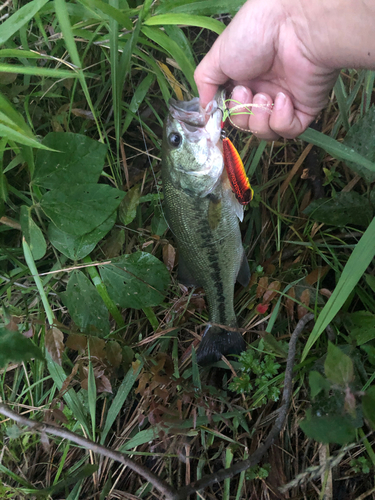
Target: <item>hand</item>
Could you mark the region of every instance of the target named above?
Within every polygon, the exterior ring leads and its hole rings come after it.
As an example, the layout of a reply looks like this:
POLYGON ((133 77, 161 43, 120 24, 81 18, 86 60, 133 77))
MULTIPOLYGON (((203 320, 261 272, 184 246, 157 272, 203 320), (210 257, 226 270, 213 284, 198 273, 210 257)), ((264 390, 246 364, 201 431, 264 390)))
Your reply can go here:
POLYGON ((214 96, 219 86, 231 81, 235 87, 231 98, 245 104, 253 103, 252 115, 245 114, 231 117, 232 122, 238 127, 251 131, 260 139, 274 140, 280 135, 286 138, 294 138, 303 132, 327 103, 328 95, 334 84, 338 73, 337 67, 332 67, 320 58, 315 41, 320 36, 319 27, 308 21, 301 3, 296 0, 248 0, 225 30, 218 38, 208 53, 196 69, 195 78, 198 88, 202 106, 206 105, 214 96))

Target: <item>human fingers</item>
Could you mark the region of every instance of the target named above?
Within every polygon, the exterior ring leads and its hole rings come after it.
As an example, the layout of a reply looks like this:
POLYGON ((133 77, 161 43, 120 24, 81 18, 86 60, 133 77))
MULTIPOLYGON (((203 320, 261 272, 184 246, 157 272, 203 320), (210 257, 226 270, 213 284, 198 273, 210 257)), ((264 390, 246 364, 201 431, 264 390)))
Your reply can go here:
POLYGON ((271 129, 269 123, 272 111, 272 99, 268 94, 260 93, 253 95, 251 91, 247 87, 241 86, 236 86, 233 91, 231 99, 230 108, 232 112, 230 120, 233 125, 243 130, 252 131, 259 139, 272 140, 277 139, 279 135, 271 129))
POLYGON ((234 88, 230 98, 228 108, 231 110, 230 115, 230 121, 232 125, 240 129, 245 130, 249 130, 249 116, 251 112, 251 106, 253 102, 253 93, 249 88, 239 85, 234 88))
POLYGON ((280 92, 276 95, 271 118, 270 116, 269 125, 270 129, 275 133, 287 139, 292 139, 296 137, 306 130, 306 129, 313 120, 317 113, 310 113, 306 111, 301 111, 295 108, 290 97, 282 92, 280 92))

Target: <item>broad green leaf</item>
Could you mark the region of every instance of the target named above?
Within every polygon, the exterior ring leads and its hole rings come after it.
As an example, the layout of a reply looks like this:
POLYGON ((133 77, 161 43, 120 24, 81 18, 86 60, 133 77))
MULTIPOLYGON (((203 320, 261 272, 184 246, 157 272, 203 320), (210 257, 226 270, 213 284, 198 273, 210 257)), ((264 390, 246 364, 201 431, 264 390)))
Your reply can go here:
POLYGON ((355 339, 357 346, 367 343, 375 338, 375 315, 368 311, 358 311, 348 315, 348 321, 346 322, 346 326, 352 338, 355 339))
POLYGON ((219 21, 215 19, 208 17, 190 14, 176 13, 169 13, 155 16, 149 18, 149 19, 143 23, 148 26, 163 25, 179 25, 194 26, 208 29, 215 32, 219 35, 224 31, 225 25, 219 21))
POLYGON ((119 218, 122 224, 127 225, 131 223, 134 219, 136 215, 138 204, 139 206, 140 194, 140 186, 133 186, 126 194, 126 195, 122 201, 119 208, 119 218))
POLYGON ((20 214, 20 222, 22 231, 25 238, 31 250, 34 260, 39 260, 45 255, 46 251, 46 243, 43 234, 41 230, 36 224, 32 218, 30 208, 22 204, 20 214))
POLYGON ((360 154, 353 148, 347 146, 324 134, 313 129, 309 128, 304 132, 298 138, 315 145, 323 149, 335 158, 354 163, 361 166, 375 174, 375 163, 360 154))
POLYGON ((113 226, 116 220, 116 212, 114 212, 101 224, 91 232, 80 236, 75 236, 65 232, 56 227, 53 223, 50 224, 48 230, 48 237, 52 245, 69 258, 75 261, 80 260, 89 255, 96 246, 99 241, 103 239, 113 226))
POLYGON ((124 134, 128 128, 132 120, 134 115, 138 110, 148 92, 150 87, 154 80, 154 75, 150 72, 137 86, 132 97, 129 107, 129 111, 126 116, 124 122, 122 129, 122 134, 124 134))
POLYGON ((328 379, 335 384, 345 387, 353 381, 354 377, 354 372, 353 363, 350 357, 345 354, 340 348, 329 342, 328 345, 328 353, 324 365, 325 374, 328 379))
POLYGON ((23 26, 31 20, 34 16, 49 0, 33 0, 28 2, 24 6, 20 8, 0 25, 0 45, 2 45, 10 38, 23 26))
POLYGON ((363 412, 365 417, 369 422, 372 428, 375 429, 375 386, 371 386, 366 392, 365 396, 362 398, 362 402, 363 412))
POLYGON ((69 313, 77 326, 88 335, 101 336, 108 334, 110 329, 108 310, 95 287, 82 271, 73 271, 69 279, 66 291, 61 294, 65 305, 67 306, 69 313))
POLYGON ((355 192, 339 192, 335 198, 324 198, 313 200, 303 212, 314 220, 328 224, 338 226, 345 226, 350 224, 368 227, 373 215, 373 210, 368 198, 355 192))
POLYGON ((107 148, 105 145, 95 140, 80 134, 59 132, 50 132, 42 141, 43 146, 57 151, 37 151, 34 176, 33 182, 45 188, 52 189, 58 189, 67 184, 71 187, 82 184, 95 183, 98 181, 104 165, 107 148))
POLYGON ((206 16, 228 13, 234 15, 240 8, 244 4, 246 0, 231 0, 229 3, 228 0, 169 0, 164 2, 156 9, 156 13, 160 14, 173 12, 180 13, 202 15, 208 15, 206 16))
POLYGON ((106 220, 117 208, 125 194, 125 193, 107 185, 101 184, 88 184, 84 185, 70 187, 65 185, 58 190, 53 190, 46 193, 41 199, 40 206, 45 213, 60 230, 77 236, 81 236, 92 231, 106 220))
POLYGON ((197 90, 196 85, 194 79, 194 72, 195 68, 186 56, 184 52, 178 45, 178 44, 171 39, 164 33, 160 29, 144 26, 143 25, 142 30, 143 34, 152 40, 159 45, 171 55, 175 60, 181 69, 181 70, 189 82, 191 87, 194 94, 197 94, 197 90))
POLYGON ((312 370, 314 371, 310 371, 309 376, 309 381, 311 396, 314 399, 323 389, 326 393, 330 390, 331 385, 327 379, 322 376, 319 372, 312 370))
MULTIPOLYGON (((372 107, 358 122, 351 127, 344 140, 343 143, 346 147, 350 148, 360 154, 371 162, 375 163, 375 145, 373 139, 375 132, 375 107, 372 107)), ((375 182, 375 171, 369 169, 358 163, 348 161, 347 164, 352 170, 362 177, 368 182, 375 182)))
POLYGON ((339 311, 358 282, 361 277, 368 267, 373 259, 375 254, 375 217, 356 246, 347 262, 336 287, 331 296, 318 317, 312 332, 309 337, 303 352, 301 362, 305 359, 312 346, 339 311))
POLYGON ((32 341, 16 331, 10 331, 5 328, 0 328, 0 368, 6 367, 9 362, 13 362, 17 363, 30 360, 32 358, 44 359, 41 351, 32 341))
POLYGON ((346 415, 321 415, 319 411, 314 414, 310 408, 306 413, 306 417, 300 424, 300 426, 307 436, 319 442, 326 443, 334 443, 343 445, 354 440, 355 436, 355 428, 350 417, 346 415))
POLYGON ((110 296, 117 304, 124 308, 129 307, 139 309, 160 304, 164 299, 164 294, 169 282, 169 274, 164 264, 151 254, 138 251, 139 252, 113 259, 111 264, 100 267, 100 273, 110 296))
POLYGON ((154 211, 154 215, 151 222, 151 230, 153 234, 160 236, 162 236, 168 228, 168 224, 167 223, 163 212, 158 204, 155 204, 154 211))

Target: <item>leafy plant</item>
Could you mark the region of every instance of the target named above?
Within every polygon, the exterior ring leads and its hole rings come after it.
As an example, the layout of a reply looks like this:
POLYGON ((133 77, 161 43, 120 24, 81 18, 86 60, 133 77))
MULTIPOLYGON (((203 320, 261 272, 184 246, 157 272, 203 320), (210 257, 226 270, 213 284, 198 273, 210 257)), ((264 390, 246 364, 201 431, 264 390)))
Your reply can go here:
POLYGON ((264 343, 261 339, 257 349, 251 348, 246 351, 239 356, 240 369, 238 374, 229 385, 229 389, 238 393, 238 394, 251 393, 254 387, 261 396, 257 401, 257 406, 263 406, 268 400, 275 401, 279 400, 280 391, 279 387, 272 386, 269 382, 278 374, 280 364, 276 362, 276 356, 271 353, 264 353, 264 343))

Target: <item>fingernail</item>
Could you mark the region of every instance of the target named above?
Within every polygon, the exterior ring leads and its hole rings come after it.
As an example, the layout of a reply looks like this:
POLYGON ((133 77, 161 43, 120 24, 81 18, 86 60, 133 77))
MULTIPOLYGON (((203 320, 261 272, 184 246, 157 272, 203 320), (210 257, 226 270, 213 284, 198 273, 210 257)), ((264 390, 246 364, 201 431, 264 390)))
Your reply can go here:
POLYGON ((259 112, 267 111, 268 113, 269 100, 266 96, 260 93, 254 96, 253 103, 255 105, 253 109, 253 112, 259 112))
POLYGON ((286 102, 286 96, 283 92, 279 92, 276 96, 275 98, 274 109, 276 110, 280 110, 285 106, 286 102))
POLYGON ((242 103, 246 103, 249 99, 250 97, 250 93, 248 89, 246 87, 239 85, 234 88, 232 94, 232 99, 236 100, 242 103))

